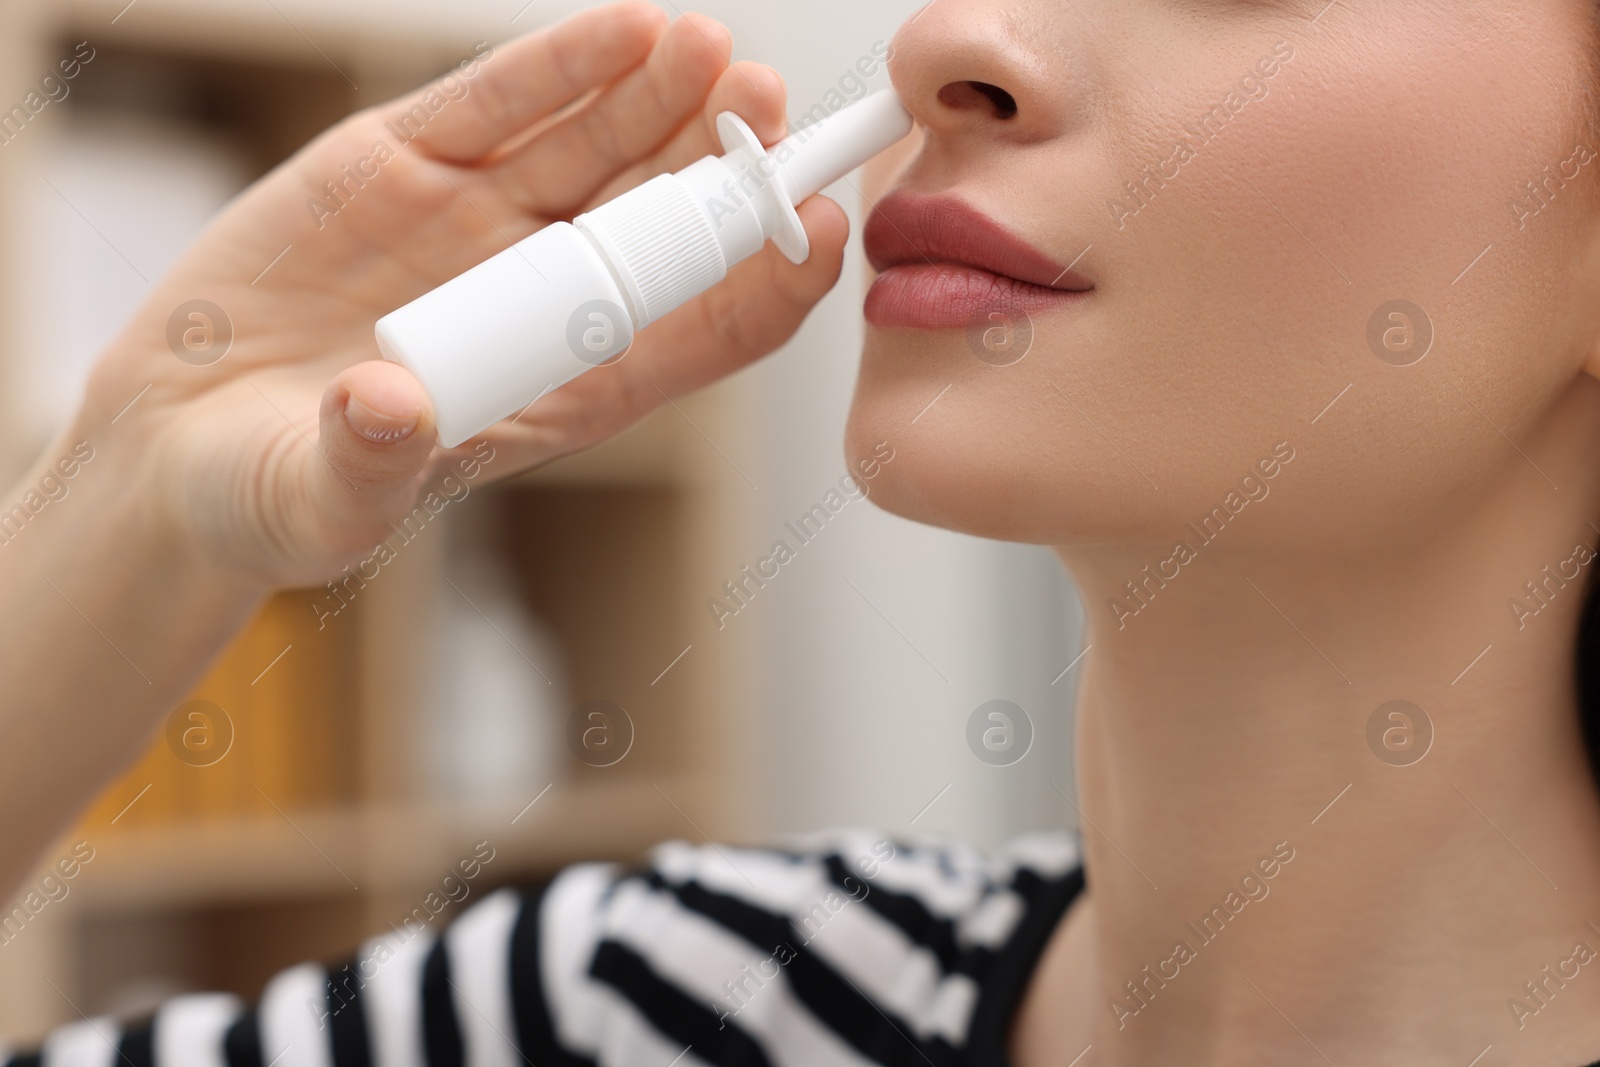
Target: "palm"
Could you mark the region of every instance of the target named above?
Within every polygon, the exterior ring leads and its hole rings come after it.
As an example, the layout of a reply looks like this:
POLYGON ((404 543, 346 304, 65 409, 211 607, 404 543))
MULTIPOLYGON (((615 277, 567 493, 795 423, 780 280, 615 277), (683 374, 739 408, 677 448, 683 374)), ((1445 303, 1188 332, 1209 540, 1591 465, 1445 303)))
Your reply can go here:
MULTIPOLYGON (((122 430, 150 435, 141 445, 170 464, 171 490, 200 550, 276 582, 315 581, 383 537, 388 518, 410 506, 408 496, 457 456, 435 447, 397 489, 369 502, 324 435, 330 380, 376 375, 375 319, 547 225, 717 149, 711 121, 720 110, 737 110, 770 139, 784 130, 782 84, 765 68, 726 65, 724 33, 712 22, 683 18, 662 35, 658 15, 642 5, 618 5, 502 47, 408 142, 396 137, 394 121, 423 95, 361 113, 325 134, 241 197, 213 225, 160 287, 95 373, 89 405, 114 412, 148 385, 122 430), (220 307, 234 337, 223 359, 174 359, 165 349, 173 311, 198 298, 220 307), (553 111, 592 87, 603 87, 576 111, 550 120, 553 111), (344 493, 343 481, 356 499, 330 506, 318 496, 344 493), (334 199, 326 182, 344 183, 334 199)), ((594 443, 626 427, 661 402, 729 373, 781 343, 836 277, 843 220, 814 205, 810 216, 823 232, 811 264, 795 269, 768 250, 714 290, 645 333, 623 361, 577 380, 484 434, 497 453, 490 476, 502 477, 594 443)))

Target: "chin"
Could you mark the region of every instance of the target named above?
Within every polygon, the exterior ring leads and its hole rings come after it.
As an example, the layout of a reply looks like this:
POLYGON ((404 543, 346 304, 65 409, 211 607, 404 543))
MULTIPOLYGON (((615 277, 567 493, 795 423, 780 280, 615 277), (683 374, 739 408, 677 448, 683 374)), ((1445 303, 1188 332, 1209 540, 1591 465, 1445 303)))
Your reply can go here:
POLYGON ((994 452, 991 442, 965 440, 967 435, 950 432, 948 428, 907 432, 909 419, 898 404, 863 404, 859 398, 851 410, 846 439, 846 458, 874 505, 900 517, 970 535, 999 540, 1049 543, 1052 539, 1051 497, 1023 484, 1027 479, 1014 461, 994 452))
POLYGON ((844 454, 875 506, 906 519, 986 539, 1045 545, 1064 545, 1164 538, 1182 523, 1163 513, 1153 490, 1106 454, 1104 442, 1071 428, 1071 420, 1049 406, 1049 397, 1031 383, 1020 389, 986 390, 970 379, 959 383, 931 408, 927 405, 951 379, 923 374, 889 375, 863 364, 847 422, 844 454))

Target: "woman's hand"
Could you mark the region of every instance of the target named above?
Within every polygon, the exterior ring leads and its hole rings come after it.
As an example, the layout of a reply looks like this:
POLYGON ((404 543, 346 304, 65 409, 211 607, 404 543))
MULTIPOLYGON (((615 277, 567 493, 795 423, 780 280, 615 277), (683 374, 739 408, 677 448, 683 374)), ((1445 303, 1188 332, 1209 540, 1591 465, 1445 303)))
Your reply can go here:
MULTIPOLYGON (((783 85, 768 68, 728 64, 728 35, 712 21, 686 16, 670 26, 652 6, 629 2, 585 12, 547 31, 487 51, 426 90, 344 121, 238 197, 161 282, 92 372, 83 408, 10 495, 12 528, 0 540, 0 738, 0 893, 16 884, 48 841, 149 741, 151 731, 274 586, 317 583, 376 548, 428 480, 457 458, 438 449, 426 393, 405 369, 376 360, 375 320, 546 225, 716 150, 712 117, 733 109, 769 142, 785 132, 783 85), (70 495, 42 506, 41 488, 61 484, 53 466, 68 454, 84 458, 70 495)), ((814 253, 797 268, 770 249, 739 266, 722 285, 649 328, 624 359, 586 374, 487 434, 495 454, 483 478, 508 475, 614 435, 658 404, 738 369, 783 342, 837 278, 847 224, 837 206, 817 198, 803 207, 814 253)))
MULTIPOLYGON (((328 131, 233 202, 163 281, 96 368, 76 433, 90 437, 112 465, 145 482, 158 535, 232 576, 265 586, 318 582, 382 541, 427 480, 456 456, 437 447, 427 395, 407 370, 378 360, 372 329, 376 319, 557 219, 567 219, 658 174, 720 151, 713 131, 716 113, 734 110, 769 144, 786 133, 783 84, 769 67, 728 63, 729 38, 720 24, 691 15, 672 22, 646 3, 625 2, 580 13, 555 27, 489 50, 412 96, 361 112, 328 131)), ((584 448, 624 429, 661 403, 735 371, 783 343, 838 277, 847 224, 839 207, 818 197, 801 210, 812 240, 811 260, 795 268, 769 247, 716 288, 647 330, 622 361, 585 375, 485 434, 496 454, 487 474, 499 478, 584 448)))

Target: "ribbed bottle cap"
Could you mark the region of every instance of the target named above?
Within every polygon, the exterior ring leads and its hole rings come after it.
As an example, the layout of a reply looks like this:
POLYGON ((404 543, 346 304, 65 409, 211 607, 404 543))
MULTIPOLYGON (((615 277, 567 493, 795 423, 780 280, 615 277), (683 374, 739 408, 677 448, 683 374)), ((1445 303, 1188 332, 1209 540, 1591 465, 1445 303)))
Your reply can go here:
POLYGON ((674 175, 663 175, 573 221, 575 226, 589 235, 604 251, 629 302, 636 327, 641 329, 720 281, 729 268, 707 215, 674 175))

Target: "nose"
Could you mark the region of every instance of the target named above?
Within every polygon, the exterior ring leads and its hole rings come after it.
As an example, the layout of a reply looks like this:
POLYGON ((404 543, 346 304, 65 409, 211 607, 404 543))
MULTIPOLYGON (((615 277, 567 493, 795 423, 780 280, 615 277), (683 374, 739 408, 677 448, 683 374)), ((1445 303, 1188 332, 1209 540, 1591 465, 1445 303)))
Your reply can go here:
POLYGON ((1051 5, 1018 5, 1001 0, 935 0, 901 28, 894 38, 890 70, 896 89, 907 107, 932 138, 995 140, 1029 144, 1059 136, 1075 122, 1075 111, 1083 97, 1080 85, 1082 54, 1068 46, 1051 5))

